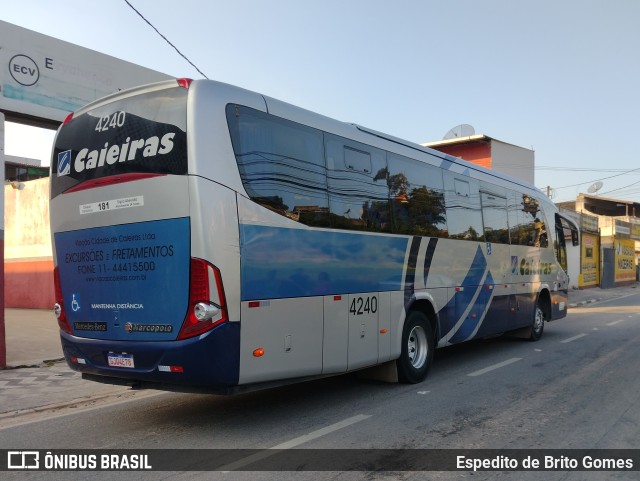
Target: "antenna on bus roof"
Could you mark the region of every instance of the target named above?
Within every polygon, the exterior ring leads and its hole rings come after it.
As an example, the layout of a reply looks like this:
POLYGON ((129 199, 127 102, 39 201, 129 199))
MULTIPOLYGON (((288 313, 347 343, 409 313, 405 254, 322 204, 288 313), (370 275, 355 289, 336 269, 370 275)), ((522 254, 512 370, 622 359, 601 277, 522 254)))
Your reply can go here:
POLYGON ((452 128, 444 135, 443 140, 448 140, 457 138, 462 137, 466 137, 474 135, 475 131, 474 127, 468 124, 461 124, 452 128))
POLYGON ((598 191, 602 188, 603 184, 603 182, 602 181, 598 181, 594 183, 588 188, 588 193, 593 194, 597 194, 598 191))

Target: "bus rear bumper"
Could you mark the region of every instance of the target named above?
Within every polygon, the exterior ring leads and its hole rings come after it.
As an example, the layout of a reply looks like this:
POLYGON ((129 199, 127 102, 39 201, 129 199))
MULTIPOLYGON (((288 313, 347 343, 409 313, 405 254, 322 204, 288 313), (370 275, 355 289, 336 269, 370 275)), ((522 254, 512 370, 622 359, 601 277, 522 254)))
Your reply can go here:
POLYGON ((99 340, 78 337, 61 332, 62 349, 68 365, 74 370, 81 372, 84 378, 111 384, 127 384, 138 387, 152 387, 160 389, 181 391, 216 390, 224 391, 238 384, 239 368, 240 322, 227 322, 200 336, 184 340, 155 342, 99 340), (114 367, 109 365, 108 358, 116 355, 132 359, 133 367, 114 367))
POLYGON ((552 293, 552 310, 551 317, 550 321, 559 319, 567 316, 568 302, 568 290, 560 290, 552 293))

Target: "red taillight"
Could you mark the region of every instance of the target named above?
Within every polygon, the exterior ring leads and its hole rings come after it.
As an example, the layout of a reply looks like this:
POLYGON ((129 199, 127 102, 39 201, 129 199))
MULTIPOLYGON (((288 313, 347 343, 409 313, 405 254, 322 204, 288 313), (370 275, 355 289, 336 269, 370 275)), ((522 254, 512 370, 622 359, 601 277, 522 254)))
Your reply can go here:
POLYGON ((54 271, 54 291, 55 295, 56 305, 54 309, 60 329, 69 334, 73 334, 68 320, 66 316, 64 305, 62 292, 60 279, 59 268, 55 266, 54 271))
POLYGON ((208 273, 208 269, 209 265, 204 260, 198 259, 191 259, 190 286, 190 304, 194 304, 200 301, 208 301, 210 292, 209 288, 208 273))
POLYGON ((180 87, 187 89, 189 88, 191 83, 193 80, 189 78, 181 78, 176 80, 178 81, 177 82, 180 87))
POLYGON ((75 113, 71 112, 66 117, 63 122, 63 125, 65 125, 69 123, 73 118, 74 114, 75 113))
POLYGON ((203 334, 214 327, 227 321, 228 317, 224 292, 220 271, 214 266, 201 259, 192 258, 190 266, 190 282, 188 311, 178 336, 179 340, 185 339, 203 334))

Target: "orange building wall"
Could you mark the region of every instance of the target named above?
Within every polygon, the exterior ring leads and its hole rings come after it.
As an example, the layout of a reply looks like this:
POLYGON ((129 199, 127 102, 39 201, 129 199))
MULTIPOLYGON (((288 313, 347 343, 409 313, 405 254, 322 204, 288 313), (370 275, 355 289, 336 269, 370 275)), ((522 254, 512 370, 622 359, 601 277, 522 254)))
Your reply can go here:
POLYGON ((15 189, 8 185, 4 186, 5 219, 4 242, 4 306, 11 308, 28 308, 51 309, 54 303, 52 247, 49 229, 49 178, 25 181, 22 189, 15 189))
MULTIPOLYGON (((0 310, 0 369, 6 368, 6 335, 4 311, 4 258, 4 233, 2 229, 4 226, 0 224, 0 310)), ((0 123, 2 120, 0 117, 0 123)), ((0 205, 4 205, 1 202, 0 205)), ((2 222, 1 217, 0 222, 2 222)))
POLYGON ((6 307, 21 308, 52 309, 54 304, 53 265, 53 259, 33 260, 13 260, 5 259, 4 266, 4 294, 6 307))
POLYGON ((486 168, 492 168, 491 157, 491 147, 489 143, 481 143, 477 142, 461 145, 444 145, 431 148, 458 157, 486 168))

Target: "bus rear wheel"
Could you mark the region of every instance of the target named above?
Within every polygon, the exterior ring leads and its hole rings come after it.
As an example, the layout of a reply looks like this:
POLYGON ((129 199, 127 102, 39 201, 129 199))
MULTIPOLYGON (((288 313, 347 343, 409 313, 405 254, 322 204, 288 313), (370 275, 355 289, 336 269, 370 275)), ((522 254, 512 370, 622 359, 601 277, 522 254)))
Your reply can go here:
POLYGON ((542 336, 544 329, 545 316, 544 312, 541 307, 539 301, 535 307, 533 321, 531 327, 529 339, 531 341, 538 341, 542 336))
POLYGON ((414 384, 421 382, 425 379, 433 357, 434 347, 434 337, 431 325, 426 315, 419 311, 410 311, 407 317, 403 330, 401 355, 397 362, 397 367, 398 377, 401 382, 414 384))

